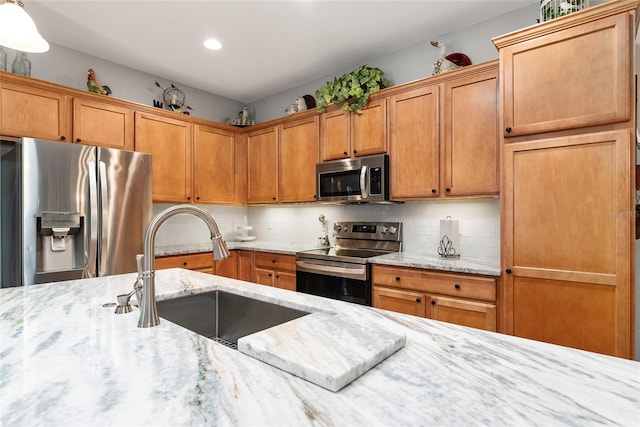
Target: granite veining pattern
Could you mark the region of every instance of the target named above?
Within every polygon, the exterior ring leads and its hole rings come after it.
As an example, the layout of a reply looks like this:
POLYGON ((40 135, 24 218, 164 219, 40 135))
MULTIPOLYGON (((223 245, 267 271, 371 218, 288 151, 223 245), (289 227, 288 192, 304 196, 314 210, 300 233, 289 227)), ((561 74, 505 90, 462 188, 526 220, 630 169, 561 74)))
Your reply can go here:
POLYGON ((465 257, 445 259, 437 256, 425 255, 403 252, 394 253, 370 258, 370 263, 429 269, 474 274, 494 276, 501 276, 500 260, 481 259, 465 257))
POLYGON ((214 342, 164 320, 155 328, 137 329, 138 311, 119 315, 102 305, 132 288, 133 274, 0 290, 0 426, 96 425, 335 426, 500 425, 516 426, 533 425, 610 425, 637 426, 640 419, 640 363, 631 361, 395 313, 180 269, 158 271, 155 275, 159 300, 219 289, 307 310, 335 313, 354 326, 389 330, 406 336, 405 346, 336 393, 246 355, 214 342))

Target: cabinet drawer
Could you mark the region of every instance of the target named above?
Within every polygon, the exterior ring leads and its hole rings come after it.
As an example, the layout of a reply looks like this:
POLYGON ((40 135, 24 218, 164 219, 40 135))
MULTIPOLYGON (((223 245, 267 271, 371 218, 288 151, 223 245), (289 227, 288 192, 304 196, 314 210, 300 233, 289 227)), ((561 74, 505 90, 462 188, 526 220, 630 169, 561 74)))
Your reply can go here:
POLYGON ((295 256, 290 255, 280 254, 265 252, 255 252, 255 266, 257 267, 269 269, 274 270, 295 271, 296 267, 295 262, 295 256))
POLYGON ((373 265, 373 284, 378 285, 390 286, 396 288, 409 289, 438 294, 488 301, 496 301, 496 279, 455 274, 437 273, 419 269, 373 265))
POLYGON ((422 293, 411 291, 406 291, 375 286, 373 288, 373 306, 379 308, 416 316, 425 317, 426 299, 430 298, 422 293))
POLYGON ((159 257, 155 259, 155 269, 182 268, 194 270, 199 270, 208 269, 211 273, 213 266, 213 256, 211 252, 207 252, 205 253, 199 253, 195 254, 171 256, 159 257))

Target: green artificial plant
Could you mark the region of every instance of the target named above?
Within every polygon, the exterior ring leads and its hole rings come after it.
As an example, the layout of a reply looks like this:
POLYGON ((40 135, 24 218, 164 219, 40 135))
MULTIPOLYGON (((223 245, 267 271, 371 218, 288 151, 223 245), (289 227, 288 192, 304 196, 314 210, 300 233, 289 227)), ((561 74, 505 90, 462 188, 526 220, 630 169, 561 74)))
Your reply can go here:
POLYGON ((366 106, 369 100, 371 94, 377 92, 388 85, 387 81, 384 77, 383 71, 378 68, 369 67, 363 65, 358 67, 353 71, 342 76, 334 78, 333 82, 328 82, 316 92, 317 106, 318 111, 322 112, 329 104, 333 104, 347 111, 351 111, 360 114, 362 113, 362 108, 366 106))

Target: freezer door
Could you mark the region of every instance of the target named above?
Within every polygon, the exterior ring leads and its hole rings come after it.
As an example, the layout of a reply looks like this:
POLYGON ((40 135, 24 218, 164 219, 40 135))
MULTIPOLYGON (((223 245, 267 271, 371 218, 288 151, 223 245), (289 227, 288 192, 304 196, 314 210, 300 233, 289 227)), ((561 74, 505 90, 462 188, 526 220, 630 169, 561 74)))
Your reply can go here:
POLYGON ((97 227, 91 219, 97 215, 90 209, 90 189, 96 185, 90 183, 91 172, 88 165, 95 162, 95 148, 81 145, 23 138, 20 144, 22 151, 21 167, 22 191, 22 222, 20 226, 22 233, 22 273, 24 285, 90 277, 96 275, 92 269, 94 254, 97 249, 97 227))
POLYGON ((98 275, 102 276, 132 272, 136 271, 136 254, 143 254, 143 242, 144 234, 152 216, 151 158, 148 154, 98 147, 98 190, 100 197, 101 227, 99 238, 98 259, 98 275))

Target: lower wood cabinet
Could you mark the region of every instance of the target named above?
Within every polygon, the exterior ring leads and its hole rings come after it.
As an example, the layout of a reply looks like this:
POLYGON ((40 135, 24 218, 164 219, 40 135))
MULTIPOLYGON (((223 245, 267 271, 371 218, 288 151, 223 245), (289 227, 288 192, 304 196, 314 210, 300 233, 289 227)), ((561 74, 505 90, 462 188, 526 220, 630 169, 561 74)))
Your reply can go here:
POLYGON ((296 291, 296 276, 295 272, 296 268, 295 259, 294 255, 279 254, 267 252, 255 252, 255 282, 260 284, 296 291))
POLYGON ((182 268, 206 273, 210 274, 214 274, 214 264, 213 257, 211 252, 205 252, 201 253, 187 254, 156 257, 155 260, 155 270, 173 268, 182 268))
POLYGON ((373 306, 389 310, 491 331, 496 331, 496 280, 492 278, 468 275, 441 273, 420 269, 373 265, 373 306))

